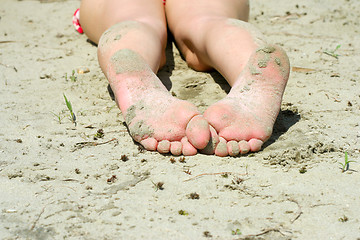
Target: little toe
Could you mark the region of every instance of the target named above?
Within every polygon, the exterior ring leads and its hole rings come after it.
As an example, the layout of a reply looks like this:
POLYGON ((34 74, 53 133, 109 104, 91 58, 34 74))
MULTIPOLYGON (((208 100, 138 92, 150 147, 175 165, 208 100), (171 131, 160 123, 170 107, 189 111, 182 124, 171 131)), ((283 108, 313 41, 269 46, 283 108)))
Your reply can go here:
POLYGON ((227 143, 227 149, 230 156, 236 156, 240 153, 240 149, 239 144, 237 141, 232 140, 227 143))
POLYGON ((263 144, 263 141, 262 141, 258 139, 250 139, 249 142, 250 149, 252 152, 256 152, 260 150, 263 144))
POLYGON ((160 153, 168 153, 170 150, 170 145, 171 145, 170 141, 167 140, 163 140, 159 142, 157 146, 157 151, 160 153))
POLYGON ((181 142, 177 141, 173 141, 175 142, 171 142, 170 150, 171 154, 175 155, 176 156, 177 156, 182 154, 182 146, 181 142))
POLYGON ((249 152, 250 150, 250 146, 248 142, 244 140, 243 140, 239 142, 240 153, 243 154, 245 154, 249 152))
POLYGON ((200 151, 200 152, 204 154, 213 155, 215 153, 215 149, 219 142, 219 137, 215 129, 210 125, 209 128, 210 128, 210 132, 211 136, 210 140, 205 148, 200 151))
POLYGON ((202 115, 196 115, 191 119, 187 125, 186 130, 186 135, 191 145, 198 149, 204 149, 207 145, 210 140, 210 132, 209 125, 207 121, 202 115))
POLYGON ((224 138, 220 137, 219 138, 219 142, 216 147, 215 150, 215 155, 222 157, 224 157, 228 155, 228 153, 226 141, 224 138))
POLYGON ((158 141, 156 139, 152 138, 146 138, 148 139, 141 140, 140 143, 146 150, 151 151, 155 151, 157 149, 158 141))
POLYGON ((183 137, 185 138, 182 138, 181 142, 182 146, 182 151, 183 155, 187 156, 191 156, 197 154, 197 149, 188 141, 187 137, 183 137))

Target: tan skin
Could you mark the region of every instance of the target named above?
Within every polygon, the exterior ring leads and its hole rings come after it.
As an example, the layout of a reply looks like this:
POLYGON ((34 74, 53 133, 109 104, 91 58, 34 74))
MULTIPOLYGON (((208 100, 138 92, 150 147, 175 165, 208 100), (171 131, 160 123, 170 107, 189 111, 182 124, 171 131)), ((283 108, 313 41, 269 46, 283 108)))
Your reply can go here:
POLYGON ((82 0, 80 8, 80 22, 88 38, 98 44, 98 57, 100 65, 114 92, 118 106, 124 115, 133 138, 147 149, 175 155, 194 155, 199 151, 220 156, 234 156, 252 151, 259 151, 263 143, 270 137, 275 119, 279 111, 282 97, 288 79, 289 65, 287 56, 279 47, 268 44, 262 35, 254 27, 247 23, 249 12, 248 1, 242 0, 167 0, 165 8, 160 0, 82 0), (171 31, 180 50, 191 68, 200 71, 216 70, 222 74, 232 88, 228 96, 208 108, 203 115, 190 103, 176 99, 170 95, 155 74, 166 63, 165 50, 167 39, 167 27, 171 31))

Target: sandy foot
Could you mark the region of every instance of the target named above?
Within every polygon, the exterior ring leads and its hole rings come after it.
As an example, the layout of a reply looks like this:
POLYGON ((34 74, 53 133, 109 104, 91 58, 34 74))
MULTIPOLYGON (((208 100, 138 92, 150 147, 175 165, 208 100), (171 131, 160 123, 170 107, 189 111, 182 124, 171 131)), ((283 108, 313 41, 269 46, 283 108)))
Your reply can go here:
POLYGON ((209 107, 205 112, 204 116, 215 129, 219 136, 219 142, 213 150, 217 156, 222 156, 244 154, 250 151, 252 152, 259 151, 266 140, 268 140, 272 133, 273 126, 279 112, 282 98, 289 74, 289 61, 284 51, 275 46, 268 45, 258 48, 255 53, 251 56, 247 65, 232 88, 227 97, 209 107))
POLYGON ((128 49, 123 49, 115 53, 110 60, 110 65, 107 72, 110 84, 114 92, 116 100, 124 116, 130 133, 134 140, 142 145, 148 150, 157 151, 161 153, 167 153, 171 152, 174 155, 195 155, 198 149, 202 149, 206 147, 210 138, 209 124, 207 122, 194 105, 188 102, 174 98, 166 89, 158 78, 147 65, 145 61, 140 55, 133 51, 128 49))

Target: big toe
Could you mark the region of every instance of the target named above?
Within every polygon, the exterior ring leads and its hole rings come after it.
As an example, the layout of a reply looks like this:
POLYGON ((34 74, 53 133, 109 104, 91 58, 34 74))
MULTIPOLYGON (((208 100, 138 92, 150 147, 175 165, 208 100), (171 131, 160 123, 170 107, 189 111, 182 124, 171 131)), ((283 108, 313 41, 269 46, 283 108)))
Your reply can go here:
POLYGON ((186 135, 188 140, 195 148, 199 149, 203 149, 207 146, 209 142, 211 137, 209 125, 206 119, 201 115, 196 115, 191 119, 187 125, 186 130, 186 135))
POLYGON ((215 153, 216 146, 217 146, 220 140, 219 141, 219 137, 215 129, 210 125, 210 132, 211 136, 210 140, 205 148, 200 151, 201 153, 211 155, 215 153))

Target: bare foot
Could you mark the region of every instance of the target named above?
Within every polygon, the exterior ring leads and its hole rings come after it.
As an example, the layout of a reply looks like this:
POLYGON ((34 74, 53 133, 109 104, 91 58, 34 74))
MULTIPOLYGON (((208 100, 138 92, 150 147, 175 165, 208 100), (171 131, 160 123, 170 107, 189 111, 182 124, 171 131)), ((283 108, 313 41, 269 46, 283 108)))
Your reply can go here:
POLYGON ((209 107, 204 114, 210 125, 214 127, 219 136, 219 142, 213 150, 217 156, 225 156, 229 155, 234 156, 245 153, 259 151, 264 143, 272 135, 273 126, 279 112, 282 98, 289 74, 289 61, 284 51, 277 46, 267 45, 259 48, 253 53, 244 69, 235 83, 227 97, 209 107))
POLYGON ((188 102, 174 98, 168 91, 139 54, 129 49, 118 50, 111 58, 109 66, 107 70, 107 75, 117 102, 125 118, 131 136, 148 150, 157 151, 161 153, 166 153, 170 152, 174 155, 193 155, 197 153, 197 149, 202 149, 206 147, 210 139, 210 130, 207 122, 194 105, 188 102))

